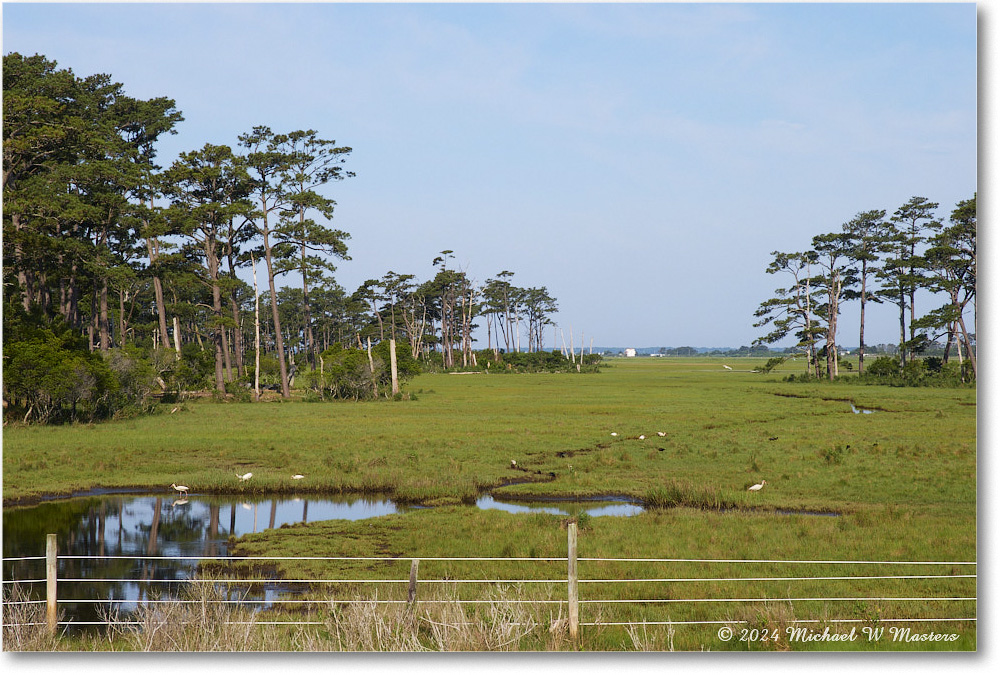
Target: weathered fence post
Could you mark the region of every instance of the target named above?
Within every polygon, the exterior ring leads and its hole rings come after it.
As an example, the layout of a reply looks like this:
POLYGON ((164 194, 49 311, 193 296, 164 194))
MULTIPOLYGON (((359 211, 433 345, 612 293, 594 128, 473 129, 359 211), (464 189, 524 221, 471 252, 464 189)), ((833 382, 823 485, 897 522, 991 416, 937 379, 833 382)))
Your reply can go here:
POLYGON ((408 602, 411 606, 415 603, 417 591, 417 579, 419 559, 414 559, 411 563, 409 582, 408 598, 408 602))
POLYGON ((46 544, 46 574, 47 584, 46 588, 47 610, 46 614, 49 631, 53 633, 57 630, 57 545, 56 534, 48 534, 46 544))
POLYGON ((577 560, 577 522, 570 522, 567 527, 568 531, 568 608, 570 637, 575 647, 577 645, 579 628, 579 610, 577 560))

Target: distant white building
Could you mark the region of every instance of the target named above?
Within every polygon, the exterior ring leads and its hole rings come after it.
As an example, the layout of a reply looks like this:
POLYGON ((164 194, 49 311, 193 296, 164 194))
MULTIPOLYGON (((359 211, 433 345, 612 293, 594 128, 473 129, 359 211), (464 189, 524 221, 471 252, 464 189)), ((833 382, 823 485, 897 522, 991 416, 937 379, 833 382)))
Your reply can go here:
POLYGON ((625 352, 625 357, 636 357, 636 350, 633 348, 626 348, 624 354, 625 352))

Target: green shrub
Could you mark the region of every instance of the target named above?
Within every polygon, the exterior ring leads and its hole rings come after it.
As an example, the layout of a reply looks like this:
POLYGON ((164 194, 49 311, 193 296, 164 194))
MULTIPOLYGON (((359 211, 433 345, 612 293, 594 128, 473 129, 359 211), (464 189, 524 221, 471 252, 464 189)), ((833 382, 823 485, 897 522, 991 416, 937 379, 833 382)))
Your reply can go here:
POLYGON ((869 376, 881 378, 894 376, 899 374, 900 370, 899 360, 897 358, 888 356, 880 356, 873 362, 866 367, 865 371, 869 376))
MULTIPOLYGON (((325 397, 356 400, 373 398, 377 395, 391 397, 390 344, 387 339, 373 346, 370 361, 367 350, 344 348, 338 343, 321 353, 322 371, 308 371, 305 377, 309 386, 325 397)), ((404 342, 396 342, 397 375, 400 385, 421 372, 420 364, 412 357, 410 346, 404 342)))

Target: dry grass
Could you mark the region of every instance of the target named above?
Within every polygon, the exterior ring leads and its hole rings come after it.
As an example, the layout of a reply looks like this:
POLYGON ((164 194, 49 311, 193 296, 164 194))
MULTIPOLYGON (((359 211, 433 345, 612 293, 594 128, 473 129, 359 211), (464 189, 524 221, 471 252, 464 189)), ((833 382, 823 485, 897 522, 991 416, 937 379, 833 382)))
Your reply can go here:
POLYGON ((59 634, 49 633, 46 623, 46 608, 44 604, 17 604, 28 600, 28 595, 15 585, 9 590, 4 592, 3 615, 3 650, 8 651, 37 652, 58 650, 60 642, 59 634))
MULTIPOLYGON (((508 597, 508 591, 496 591, 485 603, 473 605, 457 602, 457 592, 452 591, 438 601, 420 603, 415 607, 402 604, 379 605, 376 598, 344 604, 338 601, 331 601, 332 610, 328 622, 331 634, 336 635, 339 650, 356 651, 517 651, 536 643, 542 648, 544 622, 542 618, 544 611, 541 605, 516 602, 508 597)), ((561 628, 551 631, 549 640, 561 642, 561 628)))
POLYGON ((211 584, 191 584, 181 601, 146 605, 118 623, 119 616, 106 616, 111 623, 106 631, 73 638, 49 632, 45 624, 44 606, 6 604, 3 633, 5 651, 65 651, 221 652, 332 651, 377 652, 446 651, 507 651, 558 650, 570 646, 561 608, 552 616, 553 606, 514 600, 520 589, 498 589, 485 598, 486 602, 473 604, 459 602, 457 589, 441 590, 433 597, 413 605, 380 603, 378 597, 331 600, 319 603, 323 609, 306 614, 275 616, 220 602, 226 597, 211 584), (312 623, 275 626, 265 623, 273 619, 280 621, 308 621, 312 623))
POLYGON ((659 625, 651 627, 647 624, 633 624, 626 627, 626 633, 631 642, 622 649, 630 649, 634 651, 675 651, 674 646, 675 628, 670 625, 663 626, 659 625))

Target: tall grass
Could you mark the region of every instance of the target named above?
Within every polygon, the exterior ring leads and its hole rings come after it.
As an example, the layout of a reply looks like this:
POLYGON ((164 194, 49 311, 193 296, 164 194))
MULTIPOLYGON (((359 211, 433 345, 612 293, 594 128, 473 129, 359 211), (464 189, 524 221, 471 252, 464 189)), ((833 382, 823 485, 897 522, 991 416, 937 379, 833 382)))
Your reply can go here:
POLYGON ((722 492, 718 487, 710 486, 702 486, 696 487, 685 481, 670 479, 665 484, 655 487, 644 495, 643 502, 646 508, 655 509, 663 509, 681 507, 687 507, 709 509, 723 509, 736 508, 745 505, 745 500, 737 500, 731 497, 724 496, 722 492))
POLYGON ((519 601, 517 589, 495 589, 481 604, 462 604, 455 589, 442 589, 414 605, 381 603, 377 594, 318 602, 319 609, 300 613, 258 612, 223 602, 227 596, 211 584, 191 584, 180 600, 142 606, 129 616, 108 616, 108 631, 69 638, 50 633, 44 621, 44 607, 10 606, 6 613, 3 627, 4 648, 8 651, 55 651, 59 650, 165 652, 211 652, 340 651, 363 652, 557 650, 571 647, 561 609, 552 610, 549 606, 519 601))

